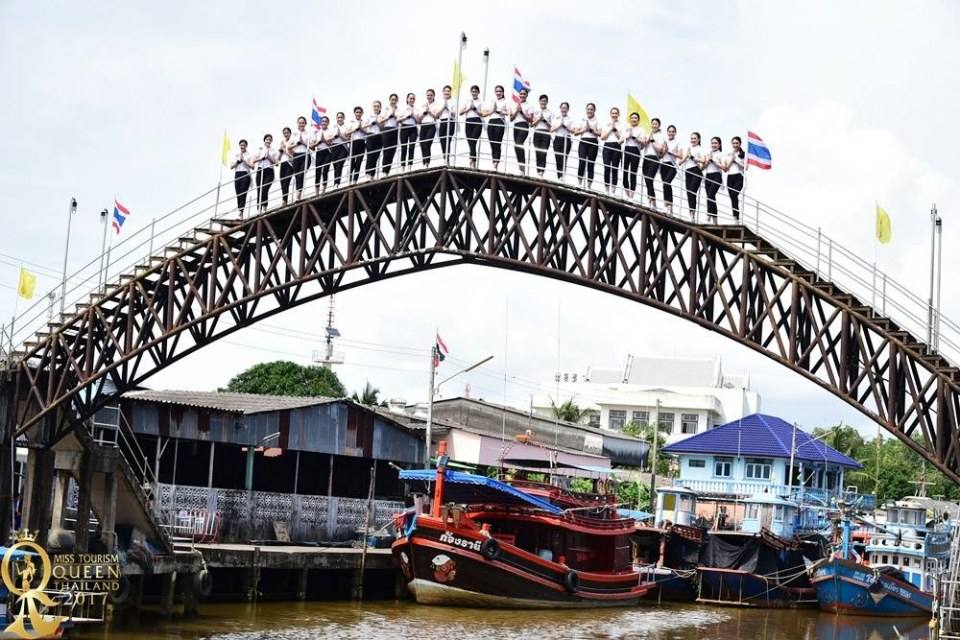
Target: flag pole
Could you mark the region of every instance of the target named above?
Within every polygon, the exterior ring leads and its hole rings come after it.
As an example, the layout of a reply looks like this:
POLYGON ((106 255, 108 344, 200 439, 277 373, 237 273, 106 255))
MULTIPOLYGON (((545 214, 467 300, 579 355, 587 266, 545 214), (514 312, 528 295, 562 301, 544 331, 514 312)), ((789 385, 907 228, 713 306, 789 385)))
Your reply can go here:
MULTIPOLYGON (((452 118, 454 130, 453 135, 452 142, 447 151, 451 151, 450 147, 452 146, 452 154, 453 164, 456 165, 456 151, 458 135, 457 129, 459 114, 460 98, 460 94, 463 82, 462 59, 464 50, 467 43, 467 37, 465 32, 461 32, 460 37, 458 59, 455 78, 456 86, 455 111, 452 118)), ((450 163, 450 158, 446 159, 448 166, 450 163)))
POLYGON ((487 47, 483 52, 483 64, 484 68, 482 101, 486 102, 486 94, 488 82, 488 72, 490 51, 487 47))
POLYGON ((63 318, 65 307, 65 300, 67 280, 68 258, 70 242, 72 216, 76 213, 77 207, 77 201, 75 197, 72 196, 68 212, 68 218, 64 256, 63 269, 63 276, 61 285, 60 306, 61 321, 63 318))
POLYGON ((99 271, 99 277, 98 288, 104 284, 104 277, 103 273, 104 267, 104 257, 106 253, 107 233, 107 225, 109 213, 108 209, 104 208, 100 213, 103 229, 101 249, 99 271))
POLYGON ((942 218, 938 214, 935 222, 935 226, 937 238, 936 283, 936 297, 934 319, 935 317, 934 346, 935 350, 939 351, 940 333, 941 288, 942 262, 942 218))
POLYGON ((438 334, 438 329, 436 329, 433 344, 432 342, 430 353, 430 368, 428 397, 427 416, 425 432, 425 468, 429 469, 431 467, 432 425, 432 414, 434 395, 437 354, 437 349, 436 338, 438 334))
POLYGON ((936 227, 937 209, 934 203, 930 212, 931 234, 930 257, 929 295, 928 300, 928 316, 927 339, 927 344, 932 346, 933 310, 934 288, 935 250, 936 227))

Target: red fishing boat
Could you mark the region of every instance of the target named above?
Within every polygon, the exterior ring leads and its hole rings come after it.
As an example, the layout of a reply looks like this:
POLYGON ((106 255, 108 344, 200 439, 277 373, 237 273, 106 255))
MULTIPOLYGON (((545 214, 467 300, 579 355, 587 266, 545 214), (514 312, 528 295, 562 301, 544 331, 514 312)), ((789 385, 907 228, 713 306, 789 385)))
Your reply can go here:
POLYGON ((417 506, 395 517, 398 538, 391 547, 415 600, 424 604, 518 608, 556 608, 635 605, 653 586, 653 576, 633 566, 630 537, 635 528, 635 520, 618 516, 615 505, 603 500, 594 505, 563 508, 550 500, 550 492, 541 495, 483 476, 446 470, 445 443, 441 443, 436 470, 401 470, 399 478, 411 482, 434 483, 429 513, 417 506))

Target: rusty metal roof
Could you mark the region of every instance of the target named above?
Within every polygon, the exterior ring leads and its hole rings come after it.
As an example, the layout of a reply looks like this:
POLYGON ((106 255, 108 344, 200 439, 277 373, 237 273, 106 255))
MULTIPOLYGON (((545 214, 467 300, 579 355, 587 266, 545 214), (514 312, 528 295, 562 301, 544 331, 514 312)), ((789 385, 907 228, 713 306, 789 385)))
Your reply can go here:
POLYGON ((349 402, 348 398, 282 396, 227 392, 170 390, 140 390, 123 393, 123 398, 133 400, 194 407, 243 414, 252 414, 273 411, 294 409, 335 402, 349 402))

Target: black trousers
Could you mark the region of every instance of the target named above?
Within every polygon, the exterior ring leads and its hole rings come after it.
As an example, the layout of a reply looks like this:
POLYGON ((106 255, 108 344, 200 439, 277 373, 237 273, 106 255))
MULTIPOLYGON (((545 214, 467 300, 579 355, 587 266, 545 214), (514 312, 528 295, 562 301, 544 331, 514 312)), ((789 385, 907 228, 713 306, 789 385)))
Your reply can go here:
POLYGON ((361 138, 359 139, 352 139, 350 143, 350 181, 355 182, 359 177, 360 171, 364 157, 366 139, 361 138))
POLYGON ((330 148, 323 148, 325 149, 320 149, 316 152, 315 161, 316 170, 315 181, 315 185, 325 187, 327 182, 332 154, 330 148))
POLYGON ((579 160, 578 173, 578 178, 582 179, 586 176, 589 181, 592 181, 594 177, 595 162, 598 154, 598 142, 596 138, 581 138, 578 147, 578 156, 579 160))
POLYGON ((621 150, 621 146, 619 142, 605 142, 603 146, 602 157, 604 168, 604 182, 605 186, 617 187, 619 169, 622 154, 621 150))
POLYGON ((727 177, 727 190, 730 198, 732 211, 735 218, 739 219, 740 209, 740 194, 743 188, 744 177, 742 173, 737 174, 729 174, 727 177))
POLYGON ((529 134, 529 124, 525 121, 520 121, 514 125, 514 132, 515 151, 518 163, 522 166, 526 164, 526 158, 524 144, 529 134))
POLYGON ((307 153, 303 153, 295 154, 292 159, 294 175, 294 179, 297 191, 302 191, 304 182, 306 167, 307 153))
POLYGON ((399 131, 398 127, 392 127, 383 130, 381 134, 382 148, 382 161, 383 173, 388 176, 394 157, 397 151, 399 136, 399 131))
POLYGON ((677 169, 676 165, 667 163, 660 164, 660 174, 663 185, 664 202, 672 205, 673 201, 672 181, 673 181, 677 173, 677 169))
POLYGON ((655 200, 656 196, 654 183, 654 179, 658 172, 660 166, 658 158, 654 156, 643 156, 642 170, 647 197, 655 200))
POLYGON ((704 175, 705 184, 705 188, 707 199, 707 213, 712 216, 717 216, 717 208, 716 195, 722 184, 722 174, 719 172, 711 172, 704 175))
POLYGON ((367 175, 371 178, 375 176, 382 146, 382 135, 378 133, 366 136, 366 162, 365 166, 367 175))
POLYGON ((691 213, 695 212, 697 208, 697 203, 698 195, 703 178, 702 170, 697 167, 685 170, 685 185, 687 193, 688 207, 691 213))
POLYGON ((422 162, 424 166, 429 166, 432 152, 432 145, 436 135, 437 127, 435 123, 430 123, 426 124, 422 124, 420 128, 419 135, 422 162))
POLYGON ((501 118, 494 118, 487 122, 487 134, 490 144, 491 152, 491 156, 494 162, 499 162, 501 158, 502 148, 502 141, 505 135, 506 125, 505 121, 501 118))
POLYGON ((415 153, 415 145, 417 138, 417 125, 401 125, 399 134, 401 149, 401 166, 408 166, 412 165, 415 153))
POLYGON ((637 173, 640 161, 640 149, 638 146, 626 145, 623 150, 624 154, 623 163, 623 184, 625 189, 631 191, 635 191, 637 183, 637 173))
POLYGON ((247 195, 251 185, 251 180, 250 173, 246 171, 237 171, 235 174, 235 189, 238 209, 242 212, 245 207, 247 195))
POLYGON ((569 135, 559 135, 554 137, 553 143, 553 147, 555 154, 556 169, 558 178, 563 178, 566 161, 572 146, 572 141, 569 135))
POLYGON ((439 121, 438 131, 441 149, 445 162, 447 158, 448 150, 452 147, 452 138, 455 132, 455 123, 448 119, 439 121))
POLYGON ((334 175, 334 185, 337 186, 340 184, 344 164, 348 154, 347 143, 340 143, 330 148, 334 175))
POLYGON ((275 178, 274 169, 271 167, 259 169, 257 173, 257 187, 259 194, 259 206, 264 210, 267 206, 270 187, 275 178))
POLYGON ((465 133, 469 148, 470 160, 476 162, 478 158, 477 152, 479 139, 483 128, 481 117, 471 116, 465 120, 465 133))
POLYGON ((289 188, 294 171, 292 163, 287 161, 281 163, 280 168, 280 181, 283 201, 284 205, 288 202, 289 188))
POLYGON ((549 131, 543 130, 535 130, 533 137, 533 145, 535 149, 536 163, 537 170, 542 173, 545 169, 546 163, 551 137, 549 131))

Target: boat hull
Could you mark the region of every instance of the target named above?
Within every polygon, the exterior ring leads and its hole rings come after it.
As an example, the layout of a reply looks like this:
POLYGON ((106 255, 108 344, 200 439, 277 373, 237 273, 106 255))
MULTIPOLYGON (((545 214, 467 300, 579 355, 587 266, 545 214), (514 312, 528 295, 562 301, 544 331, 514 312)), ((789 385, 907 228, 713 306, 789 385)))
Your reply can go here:
POLYGON ((490 560, 478 551, 481 539, 474 539, 461 532, 444 535, 419 528, 394 543, 393 551, 411 593, 418 603, 433 605, 468 606, 506 608, 555 608, 629 606, 637 604, 652 587, 652 582, 642 582, 642 573, 632 572, 611 575, 576 572, 525 553, 507 544, 501 544, 499 556, 490 560))
POLYGON ((771 608, 816 608, 818 604, 817 594, 812 586, 793 586, 789 584, 780 584, 766 576, 735 569, 722 569, 702 567, 698 570, 700 581, 698 601, 713 604, 748 607, 771 608))
POLYGON ((822 560, 810 567, 811 581, 816 589, 820 608, 825 611, 849 615, 904 617, 930 617, 933 605, 933 595, 922 591, 910 584, 895 577, 878 573, 870 568, 852 561, 835 558, 822 560))

